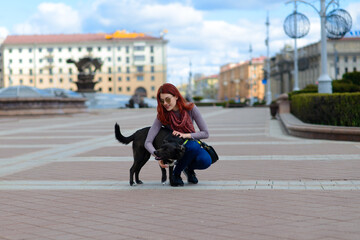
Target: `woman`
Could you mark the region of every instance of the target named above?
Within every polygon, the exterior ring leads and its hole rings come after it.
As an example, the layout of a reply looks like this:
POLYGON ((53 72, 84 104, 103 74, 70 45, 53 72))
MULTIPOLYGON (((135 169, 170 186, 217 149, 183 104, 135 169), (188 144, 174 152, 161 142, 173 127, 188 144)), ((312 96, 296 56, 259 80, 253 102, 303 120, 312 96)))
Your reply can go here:
POLYGON ((164 168, 167 167, 154 153, 155 149, 152 143, 162 126, 169 128, 173 131, 173 135, 190 140, 185 143, 186 150, 183 158, 178 161, 174 170, 171 183, 172 186, 183 186, 184 184, 181 177, 181 173, 183 170, 189 183, 197 184, 199 182, 193 169, 207 169, 211 164, 211 157, 200 145, 197 141, 193 141, 192 139, 204 139, 209 137, 208 128, 198 109, 195 104, 186 101, 175 86, 169 83, 164 83, 159 89, 157 93, 157 100, 158 104, 157 109, 157 117, 150 129, 145 143, 145 147, 159 162, 160 167, 164 168), (192 121, 195 121, 200 131, 196 132, 192 121))

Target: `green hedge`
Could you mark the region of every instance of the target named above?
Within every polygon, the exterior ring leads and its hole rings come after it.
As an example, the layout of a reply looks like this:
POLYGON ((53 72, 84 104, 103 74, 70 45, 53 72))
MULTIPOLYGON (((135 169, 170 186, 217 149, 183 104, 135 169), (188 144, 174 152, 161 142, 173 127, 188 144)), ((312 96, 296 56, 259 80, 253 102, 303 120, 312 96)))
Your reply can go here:
POLYGON ((291 111, 293 114, 304 122, 309 123, 316 124, 340 126, 347 126, 360 127, 360 92, 356 93, 345 93, 323 94, 313 93, 293 95, 291 101, 291 111))

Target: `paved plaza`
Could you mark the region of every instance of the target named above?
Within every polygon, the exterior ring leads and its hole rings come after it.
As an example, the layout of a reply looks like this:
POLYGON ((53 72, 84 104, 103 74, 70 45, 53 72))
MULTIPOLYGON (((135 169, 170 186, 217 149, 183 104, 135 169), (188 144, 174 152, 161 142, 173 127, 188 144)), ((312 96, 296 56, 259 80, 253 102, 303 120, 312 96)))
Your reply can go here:
POLYGON ((350 142, 304 139, 293 137, 286 134, 278 120, 271 120, 269 108, 249 108, 229 109, 217 107, 199 108, 209 127, 210 137, 207 142, 215 147, 220 157, 219 161, 206 170, 197 172, 200 184, 188 185, 184 175, 185 187, 174 188, 160 183, 160 168, 153 158, 144 166, 140 174, 143 185, 129 187, 129 169, 132 164, 132 145, 122 145, 115 140, 113 131, 115 122, 119 124, 124 135, 129 135, 139 128, 151 125, 156 115, 156 109, 136 109, 98 110, 80 114, 57 116, 15 117, 0 118, 0 239, 52 240, 123 239, 150 239, 219 240, 228 239, 251 240, 356 240, 360 239, 360 142, 350 142))

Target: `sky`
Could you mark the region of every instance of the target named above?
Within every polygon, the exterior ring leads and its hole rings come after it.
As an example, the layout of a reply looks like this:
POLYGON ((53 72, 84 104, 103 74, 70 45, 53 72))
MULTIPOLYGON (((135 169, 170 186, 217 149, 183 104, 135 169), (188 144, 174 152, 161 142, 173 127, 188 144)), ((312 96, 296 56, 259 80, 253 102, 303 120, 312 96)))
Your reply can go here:
MULTIPOLYGON (((159 36, 164 29, 168 31, 164 38, 168 40, 168 81, 177 85, 187 83, 190 69, 192 74, 199 73, 206 75, 218 74, 222 65, 244 61, 252 57, 266 56, 267 52, 265 43, 266 35, 266 18, 269 14, 269 35, 270 57, 274 55, 287 44, 293 45, 294 41, 285 34, 283 28, 284 19, 294 11, 294 3, 288 0, 249 0, 245 1, 237 0, 60 0, 56 1, 48 0, 18 0, 14 1, 0 0, 1 5, 0 24, 0 37, 4 38, 8 35, 35 34, 99 33, 98 32, 112 33, 118 30, 125 30, 129 32, 142 32, 154 36, 159 36), (251 44, 252 52, 248 51, 251 44)), ((311 22, 309 34, 298 40, 298 46, 300 47, 320 40, 320 21, 319 14, 308 4, 298 3, 298 12, 305 14, 311 22)), ((339 7, 348 11, 352 17, 352 31, 360 31, 360 2, 356 0, 339 0, 339 7)), ((319 10, 320 6, 320 0, 305 0, 319 10)), ((335 6, 331 5, 328 10, 331 11, 335 6)))

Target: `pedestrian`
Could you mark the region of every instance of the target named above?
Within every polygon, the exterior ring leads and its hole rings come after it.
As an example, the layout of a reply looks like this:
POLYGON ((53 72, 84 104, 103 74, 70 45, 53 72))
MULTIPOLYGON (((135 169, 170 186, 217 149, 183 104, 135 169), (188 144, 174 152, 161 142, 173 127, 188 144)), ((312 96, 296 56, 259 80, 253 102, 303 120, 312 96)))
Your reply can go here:
POLYGON ((198 184, 198 180, 194 170, 206 169, 211 165, 212 161, 210 156, 207 151, 202 148, 196 139, 205 139, 209 137, 208 128, 197 106, 193 103, 187 102, 176 87, 169 83, 165 83, 158 89, 157 96, 157 116, 148 133, 145 143, 145 147, 158 161, 159 165, 163 168, 167 167, 154 153, 155 149, 153 145, 153 141, 162 126, 171 129, 175 135, 188 140, 185 145, 186 149, 185 153, 182 159, 178 160, 173 172, 171 186, 183 186, 184 184, 181 177, 181 173, 183 170, 187 177, 188 183, 198 184), (195 121, 200 131, 195 131, 193 123, 195 121))

